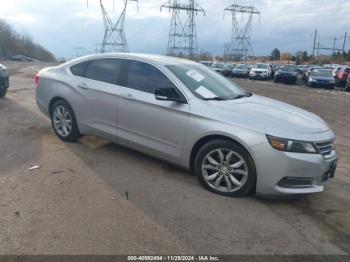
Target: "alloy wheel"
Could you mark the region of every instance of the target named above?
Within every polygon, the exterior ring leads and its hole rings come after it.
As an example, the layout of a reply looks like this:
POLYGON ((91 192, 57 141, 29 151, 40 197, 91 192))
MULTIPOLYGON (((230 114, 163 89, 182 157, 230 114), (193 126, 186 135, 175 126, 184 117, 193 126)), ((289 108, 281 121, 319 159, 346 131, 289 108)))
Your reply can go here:
POLYGON ((248 176, 248 168, 247 164, 242 156, 236 152, 231 149, 219 148, 221 149, 216 149, 208 153, 205 157, 202 163, 202 169, 203 177, 207 184, 211 187, 221 192, 234 192, 238 190, 243 187, 247 180, 248 176))
POLYGON ((60 136, 65 137, 69 136, 72 130, 72 126, 73 124, 71 115, 68 109, 61 105, 58 105, 54 110, 53 117, 53 121, 54 127, 56 131, 60 136))

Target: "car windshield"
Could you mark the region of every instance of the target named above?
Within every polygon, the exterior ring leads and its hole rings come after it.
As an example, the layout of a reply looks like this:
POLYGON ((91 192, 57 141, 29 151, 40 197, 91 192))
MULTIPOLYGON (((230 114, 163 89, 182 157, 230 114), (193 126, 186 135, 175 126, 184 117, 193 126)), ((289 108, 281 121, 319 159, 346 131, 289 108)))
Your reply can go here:
POLYGON ((332 71, 330 70, 322 70, 316 69, 318 70, 313 70, 310 74, 310 76, 317 76, 328 77, 332 77, 332 71))
POLYGON ((215 64, 213 64, 212 67, 215 68, 222 68, 223 66, 223 64, 217 63, 215 64))
POLYGON ((296 66, 288 65, 283 65, 279 67, 279 70, 282 71, 293 72, 297 72, 297 70, 296 66))
POLYGON ((238 69, 249 69, 249 66, 245 65, 239 65, 235 68, 238 69))
POLYGON ((168 65, 166 66, 171 72, 175 74, 178 79, 194 94, 198 97, 205 100, 215 99, 220 100, 225 100, 238 98, 246 95, 247 92, 235 84, 219 74, 201 65, 195 65, 181 64, 179 65, 168 65))
POLYGON ((257 64, 253 67, 255 68, 262 69, 268 69, 268 65, 262 64, 257 64))
POLYGON ((224 67, 226 69, 233 69, 234 65, 232 64, 225 64, 224 67))

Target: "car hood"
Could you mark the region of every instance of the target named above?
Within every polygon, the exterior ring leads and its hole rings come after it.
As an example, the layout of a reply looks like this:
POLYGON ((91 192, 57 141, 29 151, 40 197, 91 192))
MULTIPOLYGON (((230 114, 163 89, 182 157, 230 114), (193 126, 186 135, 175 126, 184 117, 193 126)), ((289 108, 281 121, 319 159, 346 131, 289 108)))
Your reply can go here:
POLYGON ((247 72, 251 70, 246 69, 234 69, 231 71, 236 72, 247 72))
POLYGON ((276 73, 281 74, 288 75, 286 74, 291 75, 296 75, 297 73, 298 72, 285 71, 281 71, 283 70, 279 71, 276 73))
POLYGON ((271 99, 256 95, 240 99, 223 101, 209 101, 209 105, 213 111, 216 118, 225 122, 229 122, 234 125, 238 125, 254 129, 267 134, 278 136, 286 134, 287 135, 294 133, 305 134, 318 133, 327 131, 331 128, 319 117, 312 113, 297 107, 271 99))
POLYGON ((268 72, 268 69, 251 69, 252 72, 268 72))

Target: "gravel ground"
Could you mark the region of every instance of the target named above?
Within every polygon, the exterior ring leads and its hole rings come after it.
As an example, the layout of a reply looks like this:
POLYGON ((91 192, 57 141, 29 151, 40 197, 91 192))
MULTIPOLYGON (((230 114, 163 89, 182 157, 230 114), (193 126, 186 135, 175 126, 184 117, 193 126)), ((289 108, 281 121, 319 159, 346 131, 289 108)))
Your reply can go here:
POLYGON ((0 102, 0 254, 256 254, 350 254, 350 248, 350 134, 350 93, 305 88, 301 86, 277 84, 266 81, 252 81, 244 79, 234 79, 237 83, 251 92, 284 101, 316 113, 328 122, 337 135, 336 145, 340 159, 335 179, 326 185, 325 192, 295 199, 283 200, 272 200, 253 197, 233 198, 218 196, 203 189, 192 174, 177 167, 95 137, 86 136, 79 143, 69 144, 58 140, 53 133, 48 119, 39 112, 35 103, 33 78, 36 72, 47 64, 3 62, 11 70, 11 87, 6 98, 0 102), (38 169, 28 170, 38 164, 38 169), (124 198, 127 190, 129 198, 124 198))

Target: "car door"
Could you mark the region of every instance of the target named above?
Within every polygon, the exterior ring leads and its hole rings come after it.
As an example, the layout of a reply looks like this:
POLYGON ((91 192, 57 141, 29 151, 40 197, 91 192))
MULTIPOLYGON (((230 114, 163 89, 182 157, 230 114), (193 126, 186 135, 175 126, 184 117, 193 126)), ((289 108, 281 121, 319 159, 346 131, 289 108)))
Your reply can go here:
MULTIPOLYGON (((79 118, 85 129, 89 132, 112 140, 116 140, 117 130, 117 113, 119 94, 118 80, 122 65, 122 60, 114 58, 102 58, 84 62, 84 65, 86 69, 84 75, 81 77, 76 77, 74 81, 76 86, 76 90, 80 93, 83 98, 79 106, 79 118)), ((73 74, 75 69, 72 66, 71 70, 73 74)))
POLYGON ((154 66, 144 62, 129 60, 126 65, 128 71, 126 80, 123 86, 120 90, 120 100, 118 114, 118 139, 122 142, 126 143, 157 156, 175 162, 181 159, 189 115, 189 104, 170 101, 157 100, 154 94, 155 88, 174 88, 179 95, 184 96, 170 79, 162 72, 154 66))

